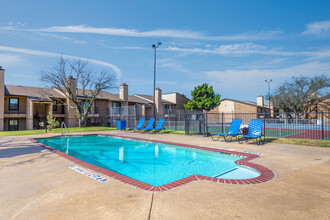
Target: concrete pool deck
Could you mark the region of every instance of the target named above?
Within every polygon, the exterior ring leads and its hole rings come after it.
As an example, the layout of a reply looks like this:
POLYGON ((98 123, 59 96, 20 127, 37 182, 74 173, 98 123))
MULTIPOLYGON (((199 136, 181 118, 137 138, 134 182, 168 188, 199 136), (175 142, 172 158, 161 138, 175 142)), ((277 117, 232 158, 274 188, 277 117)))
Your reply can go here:
POLYGON ((213 142, 210 138, 168 134, 156 134, 152 135, 144 134, 127 133, 120 131, 108 131, 104 132, 87 132, 94 133, 114 134, 142 138, 196 145, 201 145, 236 151, 260 152, 262 156, 250 161, 272 169, 276 174, 276 178, 270 182, 253 185, 237 185, 221 184, 203 181, 195 181, 178 188, 166 192, 156 193, 145 192, 113 179, 102 183, 69 169, 74 163, 49 151, 40 152, 43 148, 33 143, 25 143, 30 138, 45 137, 45 135, 0 137, 0 219, 149 219, 203 219, 329 219, 330 213, 330 148, 325 148, 276 144, 268 144, 259 146, 252 144, 225 143, 224 141, 213 142))

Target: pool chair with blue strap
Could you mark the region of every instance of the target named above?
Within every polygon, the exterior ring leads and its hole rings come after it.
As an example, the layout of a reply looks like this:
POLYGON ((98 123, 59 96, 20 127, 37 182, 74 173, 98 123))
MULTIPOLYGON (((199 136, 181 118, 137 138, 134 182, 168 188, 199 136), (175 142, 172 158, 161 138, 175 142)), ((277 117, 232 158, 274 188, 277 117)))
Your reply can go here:
POLYGON ((162 130, 166 131, 165 130, 165 128, 163 127, 165 120, 165 118, 161 118, 158 122, 156 128, 153 128, 147 131, 150 133, 154 133, 159 132, 162 130))
POLYGON ((247 135, 242 135, 239 140, 239 143, 242 144, 244 140, 246 143, 251 139, 256 139, 257 146, 261 144, 261 140, 263 135, 262 133, 263 121, 260 119, 252 119, 251 121, 250 119, 249 130, 249 131, 247 135))
POLYGON ((152 129, 153 127, 154 121, 155 123, 155 118, 151 118, 148 123, 146 128, 141 128, 137 130, 139 131, 143 131, 141 132, 145 131, 148 131, 152 129))
POLYGON ((128 127, 127 130, 132 131, 137 130, 143 128, 143 125, 145 121, 145 118, 141 118, 139 121, 138 125, 135 127, 128 127))
POLYGON ((226 133, 211 133, 211 137, 213 141, 217 141, 221 138, 219 137, 224 137, 224 140, 227 142, 231 142, 234 136, 237 140, 239 133, 239 131, 242 121, 241 119, 233 119, 230 125, 229 131, 226 133))

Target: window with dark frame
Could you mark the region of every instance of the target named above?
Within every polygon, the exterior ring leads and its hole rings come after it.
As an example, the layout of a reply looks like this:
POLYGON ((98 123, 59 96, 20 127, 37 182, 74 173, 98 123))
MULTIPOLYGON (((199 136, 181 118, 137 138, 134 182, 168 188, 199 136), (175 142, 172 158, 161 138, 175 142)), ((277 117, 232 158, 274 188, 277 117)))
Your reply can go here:
POLYGON ((19 99, 17 98, 9 98, 9 110, 19 110, 19 99))
POLYGON ((57 100, 53 100, 53 111, 57 111, 57 100))
POLYGON ((9 126, 7 127, 9 127, 9 131, 15 131, 19 130, 19 124, 18 119, 9 119, 9 123, 8 121, 9 126))

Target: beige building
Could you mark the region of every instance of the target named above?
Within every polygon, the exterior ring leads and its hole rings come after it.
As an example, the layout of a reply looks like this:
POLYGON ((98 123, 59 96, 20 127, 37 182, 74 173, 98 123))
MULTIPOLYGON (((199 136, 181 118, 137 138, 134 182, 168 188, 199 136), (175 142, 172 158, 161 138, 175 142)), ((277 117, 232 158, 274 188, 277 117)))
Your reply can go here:
POLYGON ((222 99, 220 105, 208 112, 211 113, 265 113, 267 114, 274 113, 274 110, 272 102, 270 102, 270 106, 265 106, 264 103, 264 97, 262 96, 258 96, 257 98, 257 102, 245 101, 236 100, 232 99, 222 99))
MULTIPOLYGON (((73 127, 78 126, 78 121, 76 117, 76 111, 68 106, 69 100, 59 91, 53 88, 46 88, 10 85, 4 85, 5 71, 0 66, 0 131, 15 130, 30 130, 40 128, 39 123, 45 121, 48 114, 50 114, 61 122, 64 121, 68 127, 73 127)), ((105 91, 98 95, 92 105, 92 109, 88 116, 88 125, 93 126, 103 125, 104 126, 114 126, 115 121, 125 115, 129 116, 134 114, 135 120, 142 117, 150 117, 152 113, 153 100, 152 96, 142 95, 128 95, 128 85, 124 83, 119 87, 119 94, 113 94, 105 91)), ((179 93, 162 94, 161 89, 156 89, 156 111, 158 115, 162 114, 165 118, 164 109, 183 109, 183 105, 189 100, 179 93)), ((67 82, 80 100, 84 100, 83 91, 77 87, 76 79, 69 77, 67 82)))

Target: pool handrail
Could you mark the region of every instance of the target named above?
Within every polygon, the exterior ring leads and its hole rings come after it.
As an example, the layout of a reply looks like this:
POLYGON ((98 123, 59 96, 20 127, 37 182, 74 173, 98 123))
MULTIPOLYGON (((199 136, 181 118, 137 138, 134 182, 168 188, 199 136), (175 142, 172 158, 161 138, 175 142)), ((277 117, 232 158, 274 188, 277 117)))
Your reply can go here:
POLYGON ((70 138, 70 134, 64 121, 63 123, 62 121, 61 126, 61 135, 63 135, 64 133, 65 137, 69 136, 70 138), (66 132, 64 131, 63 130, 63 126, 66 130, 66 132))

